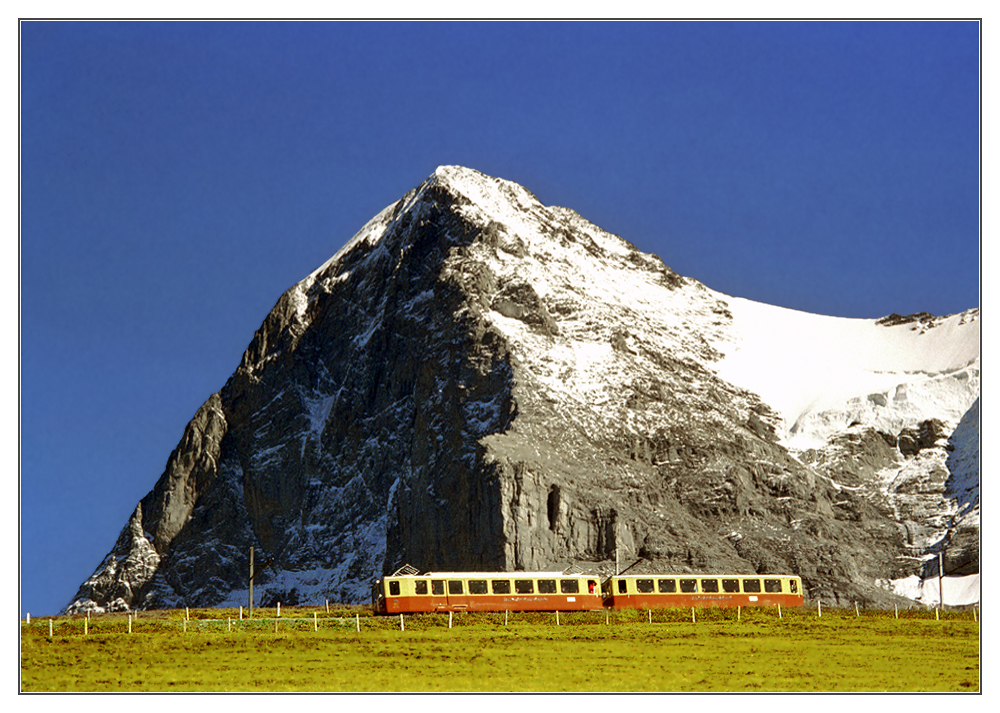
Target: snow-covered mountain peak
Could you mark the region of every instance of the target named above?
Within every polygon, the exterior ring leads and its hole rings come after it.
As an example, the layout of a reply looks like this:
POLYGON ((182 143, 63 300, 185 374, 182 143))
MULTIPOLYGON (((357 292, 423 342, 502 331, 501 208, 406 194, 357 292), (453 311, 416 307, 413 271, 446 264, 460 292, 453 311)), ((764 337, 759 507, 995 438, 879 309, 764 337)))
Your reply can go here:
POLYGON ((574 564, 608 573, 619 551, 642 560, 647 571, 791 571, 802 575, 808 594, 838 601, 883 601, 879 582, 924 573, 922 557, 947 542, 950 565, 978 570, 978 469, 979 310, 942 318, 922 314, 873 320, 839 319, 770 306, 712 291, 567 208, 547 206, 518 184, 458 166, 444 166, 369 221, 327 261, 282 295, 257 331, 232 377, 195 415, 159 481, 136 509, 113 550, 80 590, 71 608, 233 603, 245 596, 245 552, 252 546, 276 561, 261 577, 259 592, 288 605, 320 596, 355 602, 365 598, 371 579, 404 563, 437 570, 546 570, 574 564))

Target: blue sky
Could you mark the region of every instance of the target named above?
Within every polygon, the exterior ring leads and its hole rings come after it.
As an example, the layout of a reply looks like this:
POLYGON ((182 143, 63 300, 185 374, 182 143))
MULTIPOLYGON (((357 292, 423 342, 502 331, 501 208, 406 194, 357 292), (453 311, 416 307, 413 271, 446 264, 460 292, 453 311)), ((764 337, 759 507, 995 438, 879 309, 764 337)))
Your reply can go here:
POLYGON ((223 385, 279 295, 329 257, 370 218, 444 164, 460 164, 524 184, 546 204, 564 205, 721 292, 816 313, 865 318, 920 311, 949 315, 979 305, 979 24, 972 22, 356 23, 172 23, 30 22, 20 24, 20 610, 37 616, 61 610, 109 551, 139 499, 151 489, 196 408, 223 385))

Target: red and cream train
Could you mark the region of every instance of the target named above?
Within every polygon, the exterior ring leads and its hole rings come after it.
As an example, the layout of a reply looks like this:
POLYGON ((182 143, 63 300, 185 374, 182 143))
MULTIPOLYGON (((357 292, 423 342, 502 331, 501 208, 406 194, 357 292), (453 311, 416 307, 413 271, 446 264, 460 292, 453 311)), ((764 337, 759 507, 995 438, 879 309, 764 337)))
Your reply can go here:
POLYGON ((613 576, 603 582, 595 575, 542 572, 439 572, 420 574, 396 574, 376 581, 372 589, 372 605, 377 614, 460 611, 554 611, 678 607, 796 606, 804 605, 800 577, 788 575, 642 574, 613 576))

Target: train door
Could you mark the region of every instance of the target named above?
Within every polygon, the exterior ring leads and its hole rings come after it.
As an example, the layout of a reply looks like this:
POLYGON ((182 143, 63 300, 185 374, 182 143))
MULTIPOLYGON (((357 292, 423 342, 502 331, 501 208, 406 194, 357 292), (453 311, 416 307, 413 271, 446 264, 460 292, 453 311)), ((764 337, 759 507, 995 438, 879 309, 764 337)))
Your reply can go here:
POLYGON ((468 594, 463 580, 446 580, 447 590, 447 594, 448 608, 455 610, 464 610, 468 609, 468 594))
POLYGON ((446 592, 446 584, 444 579, 430 579, 430 593, 429 610, 434 611, 443 611, 448 609, 448 600, 446 592))

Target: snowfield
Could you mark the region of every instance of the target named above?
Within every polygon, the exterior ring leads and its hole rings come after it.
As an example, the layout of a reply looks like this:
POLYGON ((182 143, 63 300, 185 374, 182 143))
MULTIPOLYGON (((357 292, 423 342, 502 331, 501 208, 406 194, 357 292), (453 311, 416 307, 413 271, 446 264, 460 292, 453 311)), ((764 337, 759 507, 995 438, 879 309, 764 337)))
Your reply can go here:
POLYGON ((720 377, 756 393, 784 417, 783 443, 792 450, 821 447, 831 435, 857 422, 894 433, 932 417, 948 421, 952 431, 979 395, 980 331, 978 309, 951 316, 888 326, 875 320, 826 317, 720 295, 728 303, 734 322, 732 338, 713 344, 726 356, 716 369, 720 377))

